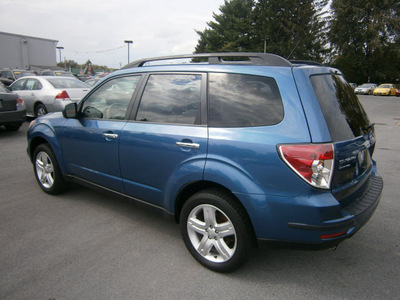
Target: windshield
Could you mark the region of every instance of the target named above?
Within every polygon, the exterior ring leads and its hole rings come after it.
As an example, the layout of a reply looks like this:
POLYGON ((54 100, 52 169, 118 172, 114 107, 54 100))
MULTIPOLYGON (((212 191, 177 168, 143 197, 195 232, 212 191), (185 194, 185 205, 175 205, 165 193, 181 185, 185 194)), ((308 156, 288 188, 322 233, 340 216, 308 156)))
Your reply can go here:
POLYGON ((390 88, 390 85, 384 84, 385 85, 381 85, 377 88, 390 88))
POLYGON ((315 75, 310 78, 325 118, 333 141, 336 142, 347 140, 363 135, 369 124, 369 120, 361 104, 351 88, 341 75, 323 74, 321 75, 315 75))
POLYGON ((88 85, 74 78, 65 78, 59 77, 61 78, 47 78, 48 81, 52 84, 54 88, 58 89, 71 88, 88 88, 88 85))

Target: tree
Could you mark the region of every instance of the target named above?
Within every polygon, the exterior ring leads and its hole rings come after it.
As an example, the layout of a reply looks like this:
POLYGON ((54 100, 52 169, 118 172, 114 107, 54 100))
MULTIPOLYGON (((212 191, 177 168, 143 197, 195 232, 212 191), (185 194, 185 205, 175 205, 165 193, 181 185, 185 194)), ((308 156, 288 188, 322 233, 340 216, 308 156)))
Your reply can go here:
POLYGON ((253 28, 253 16, 254 0, 225 0, 225 4, 220 7, 221 14, 212 14, 215 20, 207 23, 209 27, 202 31, 196 31, 200 38, 195 49, 195 53, 216 52, 229 52, 252 51, 252 40, 254 35, 253 28))
POLYGON ((310 0, 261 0, 256 4, 255 15, 255 19, 258 44, 256 50, 260 52, 263 46, 264 51, 278 54, 293 59, 322 61, 326 40, 323 29, 325 21, 321 18, 323 9, 327 4, 327 0, 320 0, 316 1, 310 0))
POLYGON ((348 80, 360 83, 365 82, 372 82, 393 81, 400 78, 400 41, 399 37, 400 27, 400 2, 397 0, 386 0, 382 1, 370 0, 354 0, 350 1, 342 0, 333 0, 331 7, 332 19, 330 23, 330 28, 329 37, 334 49, 335 55, 332 64, 341 69, 344 73, 348 80))
POLYGON ((310 59, 319 61, 323 59, 325 36, 323 30, 324 22, 321 18, 321 11, 329 0, 261 0, 256 2, 252 0, 227 0, 220 8, 221 14, 213 14, 215 20, 207 23, 209 27, 202 31, 197 31, 200 37, 194 53, 209 52, 230 52, 237 51, 261 52, 265 51, 278 54, 286 57, 290 56, 294 59, 310 59))

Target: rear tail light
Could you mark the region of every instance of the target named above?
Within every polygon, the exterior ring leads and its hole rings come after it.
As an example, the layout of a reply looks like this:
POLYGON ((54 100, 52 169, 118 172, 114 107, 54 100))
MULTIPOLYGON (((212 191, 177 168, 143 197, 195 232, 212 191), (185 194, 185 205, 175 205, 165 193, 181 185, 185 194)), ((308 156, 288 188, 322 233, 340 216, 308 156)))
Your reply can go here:
POLYGON ((24 103, 23 99, 19 98, 18 97, 16 106, 18 107, 24 105, 24 103))
POLYGON ((56 95, 55 99, 64 100, 71 100, 67 92, 65 90, 61 92, 57 95, 56 95))
POLYGON ((283 145, 279 146, 279 152, 284 162, 298 175, 309 184, 318 188, 329 189, 333 171, 334 153, 333 144, 306 144, 296 145, 290 144, 292 145, 283 145))

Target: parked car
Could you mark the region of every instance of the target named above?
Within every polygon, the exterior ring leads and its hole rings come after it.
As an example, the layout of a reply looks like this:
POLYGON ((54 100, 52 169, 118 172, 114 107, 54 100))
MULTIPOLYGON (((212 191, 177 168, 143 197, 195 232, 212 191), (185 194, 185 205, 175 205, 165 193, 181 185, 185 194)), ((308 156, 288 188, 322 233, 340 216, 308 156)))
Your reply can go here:
POLYGON ((15 81, 10 87, 11 91, 18 94, 25 101, 27 116, 36 117, 41 116, 49 112, 62 111, 66 104, 77 101, 83 98, 89 90, 89 86, 77 79, 68 77, 44 76, 28 76, 15 81))
POLYGON ((374 90, 373 95, 377 96, 378 95, 388 95, 388 96, 392 95, 396 95, 397 89, 395 85, 393 84, 381 84, 374 90))
POLYGON ((87 85, 91 87, 95 85, 95 84, 101 80, 101 78, 96 78, 98 79, 91 79, 84 81, 87 85))
POLYGON ((22 99, 16 94, 11 93, 1 82, 0 84, 0 126, 3 125, 7 130, 14 131, 18 130, 25 121, 26 110, 25 109, 25 105, 22 99))
POLYGON ((396 92, 396 96, 399 97, 400 95, 400 87, 398 87, 396 92))
POLYGON ((127 65, 98 84, 78 103, 69 103, 62 112, 39 118, 31 122, 28 134, 28 154, 33 164, 34 174, 41 189, 48 194, 61 193, 67 187, 66 183, 71 180, 104 188, 159 208, 173 216, 180 225, 183 240, 190 253, 201 264, 214 271, 225 272, 238 268, 245 260, 256 242, 295 242, 330 247, 350 237, 366 223, 378 205, 383 185, 372 156, 375 148, 375 130, 358 99, 339 71, 325 66, 294 65, 285 59, 275 55, 259 53, 217 53, 176 56, 141 60, 127 65), (159 65, 157 61, 183 58, 208 59, 208 63, 170 64, 159 65), (241 64, 229 58, 249 58, 241 64))
POLYGON ((0 80, 4 85, 8 86, 13 82, 18 79, 25 76, 34 76, 36 75, 34 72, 25 70, 20 70, 14 69, 16 70, 2 70, 0 73, 0 80))
POLYGON ((44 76, 56 76, 71 77, 75 78, 75 77, 72 72, 64 70, 43 70, 37 75, 44 76))
POLYGON ((356 94, 371 95, 373 94, 373 92, 377 86, 377 84, 373 83, 365 83, 355 88, 355 92, 356 94))

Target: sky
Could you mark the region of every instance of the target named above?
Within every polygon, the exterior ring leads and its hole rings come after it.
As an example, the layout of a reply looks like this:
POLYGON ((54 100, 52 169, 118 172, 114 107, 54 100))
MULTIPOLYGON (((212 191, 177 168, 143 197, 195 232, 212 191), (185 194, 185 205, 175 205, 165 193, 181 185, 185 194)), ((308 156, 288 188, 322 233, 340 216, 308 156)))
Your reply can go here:
MULTIPOLYGON (((0 0, 0 31, 10 33, 50 39, 59 41, 57 45, 65 48, 61 51, 62 59, 73 60, 83 65, 89 58, 93 64, 104 65, 113 68, 119 68, 128 62, 128 49, 125 40, 134 41, 130 46, 130 61, 148 57, 193 53, 199 37, 195 30, 203 31, 207 26, 207 22, 213 21, 213 13, 220 14, 219 7, 224 4, 224 0, 65 0, 0 0)), ((57 50, 57 62, 59 62, 59 51, 57 50)))

